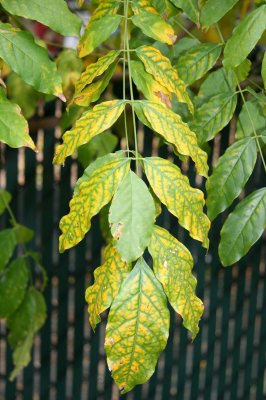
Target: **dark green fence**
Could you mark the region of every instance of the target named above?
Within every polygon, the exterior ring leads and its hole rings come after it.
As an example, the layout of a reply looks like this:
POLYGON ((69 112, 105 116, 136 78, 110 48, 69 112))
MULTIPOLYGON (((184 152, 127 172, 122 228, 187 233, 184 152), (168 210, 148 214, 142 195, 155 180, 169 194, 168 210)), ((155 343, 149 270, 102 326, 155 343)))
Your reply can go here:
MULTIPOLYGON (((58 140, 58 129, 38 129, 33 137, 41 151, 37 155, 29 150, 14 150, 1 146, 1 161, 0 186, 6 186, 13 195, 12 207, 20 222, 33 228, 36 232, 36 238, 32 246, 42 253, 43 261, 50 279, 45 294, 48 310, 48 318, 44 327, 36 339, 31 363, 13 384, 7 380, 12 366, 10 352, 6 345, 6 333, 4 324, 0 322, 0 400, 114 400, 119 398, 119 393, 112 381, 106 365, 103 345, 105 322, 93 334, 89 326, 84 296, 84 291, 92 279, 93 269, 100 264, 102 244, 98 218, 94 219, 91 231, 83 242, 73 250, 61 255, 57 253, 58 231, 58 221, 67 211, 74 183, 81 169, 76 160, 68 160, 63 168, 52 166, 55 145, 58 140)), ((225 269, 220 265, 217 250, 222 217, 213 224, 210 236, 212 245, 207 255, 197 242, 190 240, 185 231, 179 228, 176 220, 164 210, 158 223, 167 227, 190 248, 195 261, 195 272, 198 280, 197 294, 204 300, 205 312, 200 324, 201 330, 193 344, 186 330, 182 327, 180 318, 172 313, 171 330, 167 348, 160 358, 156 372, 147 384, 124 396, 125 400, 238 400, 253 399, 262 400, 266 398, 266 288, 265 239, 258 242, 248 256, 236 265, 225 269)), ((150 133, 146 132, 144 138, 144 153, 158 152, 165 157, 168 153, 167 147, 158 148, 150 133)), ((262 185, 262 171, 259 163, 246 191, 254 190, 262 185)), ((228 140, 228 134, 224 132, 220 141, 216 140, 213 157, 223 152, 228 140)), ((188 169, 191 185, 201 187, 201 182, 194 174, 193 169, 188 169)), ((45 120, 40 121, 44 126, 55 120, 48 115, 45 120)), ((7 224, 7 220, 2 217, 1 228, 7 224)))

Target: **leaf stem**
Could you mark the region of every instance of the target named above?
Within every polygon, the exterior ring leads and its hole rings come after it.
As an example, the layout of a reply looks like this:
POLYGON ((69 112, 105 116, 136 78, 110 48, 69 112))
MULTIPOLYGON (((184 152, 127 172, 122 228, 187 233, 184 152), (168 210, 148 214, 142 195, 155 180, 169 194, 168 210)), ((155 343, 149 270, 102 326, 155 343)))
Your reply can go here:
MULTIPOLYGON (((124 53, 123 62, 123 100, 126 101, 126 61, 127 63, 126 54, 126 33, 128 29, 128 19, 126 18, 124 20, 124 29, 123 48, 124 53)), ((129 145, 128 132, 127 121, 126 108, 125 106, 124 113, 124 123, 125 131, 126 143, 128 156, 129 158, 129 145)), ((125 1, 124 2, 124 13, 125 17, 127 17, 128 13, 128 7, 125 1)))
POLYGON ((13 212, 11 208, 7 202, 6 202, 5 198, 1 192, 0 191, 0 196, 9 214, 11 223, 14 227, 19 224, 17 222, 17 221, 13 212))

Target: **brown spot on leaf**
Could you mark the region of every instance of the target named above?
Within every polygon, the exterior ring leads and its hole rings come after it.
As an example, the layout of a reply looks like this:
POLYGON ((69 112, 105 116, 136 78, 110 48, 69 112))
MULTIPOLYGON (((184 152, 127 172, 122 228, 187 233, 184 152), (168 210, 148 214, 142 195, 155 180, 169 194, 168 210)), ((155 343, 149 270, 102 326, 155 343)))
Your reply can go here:
POLYGON ((162 102, 163 103, 170 109, 172 109, 172 103, 170 99, 169 95, 166 94, 161 91, 158 91, 153 93, 158 97, 159 97, 162 102))

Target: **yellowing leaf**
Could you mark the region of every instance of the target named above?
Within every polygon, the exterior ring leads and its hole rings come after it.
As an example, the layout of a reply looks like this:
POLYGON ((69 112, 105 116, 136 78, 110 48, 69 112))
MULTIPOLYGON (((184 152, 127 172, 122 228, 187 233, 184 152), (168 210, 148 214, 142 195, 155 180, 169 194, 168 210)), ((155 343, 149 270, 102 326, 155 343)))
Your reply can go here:
POLYGON ((191 331, 193 340, 195 338, 199 330, 198 324, 203 312, 204 308, 202 301, 195 295, 196 282, 196 278, 192 275, 191 271, 193 267, 193 259, 191 254, 187 248, 163 228, 155 226, 149 247, 149 251, 153 259, 153 269, 157 278, 162 284, 170 303, 177 313, 182 316, 184 326, 191 331))
POLYGON ((142 14, 140 13, 147 12, 152 13, 156 15, 160 15, 159 13, 154 6, 152 0, 133 0, 131 6, 133 11, 135 15, 142 14))
POLYGON ((126 279, 112 305, 108 318, 108 322, 106 330, 105 348, 107 355, 107 360, 109 368, 115 381, 122 393, 130 391, 135 385, 145 383, 150 377, 154 371, 157 360, 161 352, 165 348, 168 336, 169 326, 169 312, 166 302, 166 298, 160 283, 156 279, 152 271, 143 259, 140 259, 126 279))
POLYGON ((144 160, 145 173, 153 190, 162 203, 165 204, 169 211, 178 218, 179 224, 189 231, 191 237, 202 242, 203 246, 207 249, 209 244, 208 233, 210 226, 210 221, 203 211, 204 201, 204 195, 200 190, 192 188, 187 177, 182 174, 179 168, 167 160, 157 157, 149 157, 144 160))
POLYGON ((136 53, 143 63, 147 72, 153 75, 156 80, 162 85, 167 88, 170 92, 175 93, 179 102, 187 103, 189 110, 193 113, 194 108, 192 103, 187 93, 185 83, 179 78, 176 70, 172 66, 168 58, 163 56, 160 51, 150 46, 142 46, 136 49, 136 53))
POLYGON ((121 285, 131 269, 131 265, 127 264, 126 262, 122 261, 120 256, 113 244, 109 244, 104 251, 104 258, 105 260, 104 264, 97 268, 94 273, 94 284, 86 290, 85 298, 88 303, 88 311, 90 315, 90 324, 94 330, 96 326, 100 321, 100 314, 110 307, 114 299, 117 295, 121 286, 121 285))
POLYGON ((94 169, 93 163, 89 166, 84 178, 82 177, 78 182, 78 187, 75 191, 73 198, 70 203, 70 213, 62 218, 60 222, 60 227, 62 234, 59 239, 59 248, 61 252, 74 246, 81 241, 90 228, 91 224, 91 218, 95 215, 110 201, 114 194, 118 185, 129 170, 130 160, 125 158, 120 154, 114 154, 110 161, 110 155, 102 157, 100 161, 100 166, 98 160, 94 161, 99 168, 94 169))
POLYGON ((65 132, 63 136, 63 144, 58 146, 56 149, 56 153, 54 159, 54 163, 58 164, 62 164, 67 156, 73 154, 76 148, 90 141, 96 135, 110 128, 119 117, 125 108, 125 102, 121 100, 112 100, 97 105, 92 109, 84 113, 71 130, 65 132))
POLYGON ((162 105, 151 101, 139 101, 135 103, 136 113, 140 107, 151 127, 163 137, 167 142, 171 143, 180 154, 191 157, 196 165, 198 173, 206 177, 208 176, 207 154, 199 148, 195 133, 191 131, 188 125, 182 121, 181 117, 162 105))
POLYGON ((107 15, 115 15, 117 12, 119 8, 119 2, 116 0, 100 0, 99 3, 98 7, 94 10, 93 14, 89 21, 89 23, 87 27, 92 23, 102 18, 107 15))

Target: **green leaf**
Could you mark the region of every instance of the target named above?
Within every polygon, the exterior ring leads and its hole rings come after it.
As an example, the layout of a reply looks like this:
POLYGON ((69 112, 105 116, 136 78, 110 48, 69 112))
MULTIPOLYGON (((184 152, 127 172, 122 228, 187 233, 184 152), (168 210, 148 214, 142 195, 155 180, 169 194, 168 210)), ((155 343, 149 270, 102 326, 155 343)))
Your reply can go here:
POLYGON ((200 190, 192 188, 187 177, 182 174, 179 168, 167 160, 157 157, 149 157, 144 160, 145 173, 153 190, 162 203, 165 204, 169 211, 178 218, 179 224, 189 231, 191 237, 202 242, 203 246, 207 248, 209 244, 208 233, 210 226, 210 222, 207 216, 203 213, 204 199, 204 195, 200 190))
POLYGON ((23 244, 28 242, 31 241, 34 235, 34 231, 25 226, 18 224, 16 224, 15 228, 14 226, 14 231, 17 243, 19 244, 23 244))
POLYGON ((77 147, 89 142, 93 137, 110 128, 119 117, 125 108, 125 101, 121 100, 111 100, 97 105, 92 109, 82 114, 81 118, 76 123, 74 127, 70 130, 65 132, 63 136, 63 144, 57 147, 53 163, 60 164, 64 163, 66 157, 74 153, 77 147))
POLYGON ((45 4, 42 0, 20 0, 19 2, 16 0, 1 0, 2 7, 11 14, 38 21, 55 31, 65 36, 79 36, 82 23, 80 18, 71 12, 70 11, 65 0, 45 0, 45 4))
POLYGON ((78 181, 73 198, 70 203, 70 213, 62 218, 60 222, 60 227, 62 234, 59 239, 59 250, 62 252, 74 246, 81 241, 90 228, 91 224, 91 218, 99 212, 112 198, 117 188, 129 170, 130 164, 130 160, 118 154, 110 159, 110 155, 105 156, 90 165, 85 172, 84 176, 78 181), (94 170, 94 163, 98 168, 94 170))
POLYGON ((199 9, 198 0, 170 0, 176 7, 180 8, 186 13, 190 20, 194 22, 195 24, 199 25, 200 10, 199 9))
POLYGON ((77 81, 78 81, 83 70, 83 63, 81 59, 77 55, 76 50, 68 48, 61 51, 56 60, 56 64, 60 75, 62 79, 62 83, 63 91, 67 99, 72 98, 74 90, 74 87, 77 81))
POLYGON ((266 53, 264 53, 262 64, 261 71, 262 78, 264 83, 264 88, 266 88, 266 53))
POLYGON ((137 114, 140 108, 141 109, 153 130, 157 132, 168 142, 172 144, 177 152, 183 155, 191 157, 195 163, 198 173, 207 177, 208 173, 207 154, 199 148, 195 133, 191 131, 188 125, 182 121, 181 117, 162 105, 154 102, 146 101, 135 101, 135 107, 137 114))
POLYGON ((108 318, 106 332, 105 347, 107 355, 107 363, 114 379, 120 390, 124 394, 131 390, 135 385, 145 383, 153 373, 159 356, 165 347, 168 338, 169 324, 169 312, 166 302, 166 298, 160 283, 156 279, 152 271, 143 259, 140 259, 126 279, 112 305, 108 318))
POLYGON ((15 367, 10 376, 11 381, 15 378, 23 367, 27 366, 30 361, 30 355, 35 333, 41 328, 45 321, 46 317, 46 307, 43 295, 32 286, 27 292, 22 303, 15 313, 10 316, 7 321, 7 325, 10 331, 8 338, 9 343, 13 350, 13 360, 15 367))
POLYGON ((195 338, 199 330, 198 324, 204 309, 202 301, 195 295, 196 282, 196 278, 192 275, 191 271, 193 267, 193 259, 191 254, 187 248, 164 229, 156 225, 149 246, 149 251, 153 259, 153 266, 154 272, 157 278, 162 284, 169 301, 176 312, 182 316, 184 326, 191 331, 193 340, 195 338))
POLYGON ((207 0, 202 9, 200 19, 201 23, 204 27, 208 27, 216 23, 229 11, 233 8, 233 6, 240 0, 207 0))
POLYGON ((191 49, 195 47, 200 44, 200 41, 197 39, 196 38, 184 37, 176 42, 170 49, 169 55, 171 59, 178 59, 182 54, 191 49))
POLYGON ((124 280, 131 270, 131 265, 121 260, 122 259, 112 243, 105 248, 104 255, 105 263, 97 268, 94 273, 94 284, 88 288, 87 288, 85 296, 88 306, 88 311, 90 315, 90 323, 94 331, 97 324, 101 321, 100 314, 109 308, 117 295, 124 280))
POLYGON ((177 37, 175 34, 174 30, 171 25, 170 25, 159 15, 154 14, 150 12, 140 12, 140 13, 131 17, 133 24, 141 29, 144 34, 156 40, 172 45, 175 43, 177 37))
POLYGON ((179 102, 182 102, 187 104, 190 111, 192 114, 194 109, 192 103, 187 93, 185 84, 178 76, 177 72, 172 66, 168 58, 163 56, 160 51, 150 46, 142 46, 136 49, 136 54, 140 59, 143 63, 147 72, 153 75, 156 80, 163 86, 172 93, 175 93, 179 102))
POLYGON ((109 213, 109 221, 111 228, 111 232, 115 240, 114 244, 120 254, 123 261, 132 262, 142 255, 150 240, 155 222, 155 208, 153 199, 146 185, 133 171, 130 171, 119 186, 112 201, 109 213))
POLYGON ((215 64, 221 53, 222 48, 221 45, 210 43, 203 43, 189 50, 184 54, 180 56, 176 65, 174 66, 177 70, 179 77, 188 85, 192 84, 197 80, 204 76, 206 72, 210 70, 215 64))
POLYGON ((27 265, 25 259, 20 258, 13 261, 3 272, 0 276, 0 319, 3 318, 3 319, 7 318, 16 311, 22 302, 25 295, 26 290, 28 282, 29 275, 27 265))
POLYGON ((237 101, 237 95, 230 92, 219 94, 211 98, 195 111, 194 120, 189 124, 191 129, 196 132, 198 140, 200 144, 204 143, 214 138, 230 121, 234 113, 236 107, 237 101))
POLYGON ((94 160, 105 155, 113 152, 116 147, 118 143, 118 137, 110 132, 104 132, 92 138, 90 142, 86 144, 79 147, 78 150, 78 158, 85 169, 93 160, 94 160))
POLYGON ((0 99, 0 141, 7 144, 11 147, 16 148, 24 146, 28 147, 34 150, 36 149, 34 143, 29 135, 29 131, 28 124, 25 118, 22 116, 20 107, 18 105, 14 104, 7 99, 3 93, 1 88, 0 91, 1 92, 0 99))
POLYGON ((117 15, 106 15, 102 17, 102 18, 92 22, 85 28, 85 32, 80 41, 78 47, 80 57, 84 57, 89 54, 103 42, 113 33, 117 30, 123 16, 117 15))
POLYGON ((266 119, 259 101, 259 98, 256 99, 250 100, 243 105, 238 118, 236 130, 236 139, 241 139, 245 137, 250 137, 254 136, 254 128, 257 135, 261 135, 265 134, 266 130, 266 119))
POLYGON ((266 25, 266 5, 262 5, 247 15, 234 30, 232 36, 227 42, 224 51, 224 59, 223 63, 226 68, 231 67, 236 67, 245 59, 255 46, 258 41, 262 35, 265 29, 266 25))
POLYGON ((7 206, 10 202, 12 198, 11 194, 5 190, 4 190, 0 188, 0 216, 5 211, 7 206))
POLYGON ((224 266, 229 266, 236 262, 246 254, 254 243, 259 239, 266 227, 266 188, 262 188, 252 193, 239 203, 233 212, 230 214, 225 222, 221 231, 221 241, 219 247, 219 256, 224 266))
POLYGON ((1 253, 0 262, 0 272, 1 272, 12 256, 17 243, 16 244, 16 239, 15 234, 13 229, 5 229, 1 231, 0 232, 0 255, 1 253))
POLYGON ((253 170, 257 159, 257 147, 254 138, 246 138, 236 142, 227 149, 223 156, 220 157, 213 170, 212 174, 209 178, 206 185, 207 191, 207 201, 206 201, 208 212, 208 217, 212 220, 220 213, 230 206, 235 198, 241 193, 253 170))
POLYGON ((0 23, 0 56, 10 67, 16 73, 27 83, 33 86, 37 91, 58 96, 62 95, 61 78, 56 69, 56 64, 49 59, 47 50, 39 46, 35 43, 34 38, 29 32, 22 31, 9 24, 0 23))
POLYGON ((251 61, 247 59, 245 59, 242 63, 237 66, 234 70, 236 75, 237 81, 235 78, 235 82, 236 84, 243 81, 247 78, 252 65, 251 61))
POLYGON ((200 102, 205 102, 207 98, 213 97, 223 93, 227 94, 235 89, 236 84, 235 82, 235 78, 234 74, 232 70, 228 71, 224 68, 220 68, 215 71, 211 72, 203 82, 200 87, 198 95, 198 99, 202 100, 200 102))

